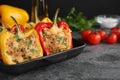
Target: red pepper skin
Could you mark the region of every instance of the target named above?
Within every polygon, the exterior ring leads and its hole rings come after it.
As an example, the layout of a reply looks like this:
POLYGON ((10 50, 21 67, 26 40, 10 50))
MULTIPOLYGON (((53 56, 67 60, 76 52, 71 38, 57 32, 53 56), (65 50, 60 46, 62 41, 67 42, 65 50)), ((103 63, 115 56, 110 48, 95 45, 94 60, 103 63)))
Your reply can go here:
POLYGON ((41 22, 37 24, 35 28, 37 32, 43 31, 41 30, 45 28, 48 27, 46 23, 42 22, 41 22))
MULTIPOLYGON (((15 32, 16 30, 16 25, 14 25, 10 30, 10 32, 15 32)), ((19 26, 21 30, 21 31, 25 32, 25 29, 23 25, 19 24, 19 26)))
POLYGON ((44 46, 44 42, 42 34, 42 30, 45 28, 48 28, 52 26, 52 23, 48 22, 48 23, 43 22, 39 22, 35 27, 35 29, 37 32, 39 36, 39 39, 41 43, 44 53, 44 55, 49 55, 50 53, 49 49, 44 46))
POLYGON ((66 29, 70 30, 69 27, 69 25, 64 21, 60 21, 56 23, 58 24, 57 25, 60 27, 62 27, 62 26, 66 29))
MULTIPOLYGON (((49 22, 47 23, 43 22, 39 22, 35 27, 35 30, 38 32, 39 38, 40 41, 44 51, 44 55, 50 55, 51 53, 49 49, 45 47, 43 37, 42 35, 42 31, 44 28, 48 28, 52 27, 53 24, 49 22)), ((69 26, 66 22, 62 21, 58 21, 60 22, 57 22, 58 27, 64 27, 64 29, 68 30, 70 32, 70 36, 69 40, 70 38, 69 42, 70 40, 69 46, 70 44, 69 48, 72 48, 73 47, 72 42, 72 32, 69 27, 69 26)))

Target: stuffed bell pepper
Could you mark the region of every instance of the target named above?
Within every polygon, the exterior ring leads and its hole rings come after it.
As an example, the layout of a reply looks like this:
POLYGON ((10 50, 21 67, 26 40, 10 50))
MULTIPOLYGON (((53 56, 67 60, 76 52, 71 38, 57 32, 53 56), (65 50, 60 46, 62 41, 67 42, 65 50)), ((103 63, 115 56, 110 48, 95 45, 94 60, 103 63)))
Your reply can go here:
POLYGON ((5 31, 1 33, 0 40, 1 38, 0 42, 0 46, 2 46, 1 49, 1 55, 2 59, 5 64, 15 64, 23 62, 28 61, 35 58, 42 57, 43 55, 43 50, 39 41, 39 37, 37 33, 34 29, 32 29, 26 32, 22 32, 16 20, 14 19, 16 18, 10 17, 15 21, 16 25, 17 31, 13 33, 9 31, 5 31))
POLYGON ((49 22, 39 22, 35 27, 36 31, 38 32, 40 41, 44 51, 44 55, 47 55, 63 51, 69 49, 73 48, 72 47, 72 32, 69 27, 69 26, 66 22, 62 21, 57 22, 57 17, 59 10, 58 8, 57 10, 54 18, 54 22, 53 23, 49 22))

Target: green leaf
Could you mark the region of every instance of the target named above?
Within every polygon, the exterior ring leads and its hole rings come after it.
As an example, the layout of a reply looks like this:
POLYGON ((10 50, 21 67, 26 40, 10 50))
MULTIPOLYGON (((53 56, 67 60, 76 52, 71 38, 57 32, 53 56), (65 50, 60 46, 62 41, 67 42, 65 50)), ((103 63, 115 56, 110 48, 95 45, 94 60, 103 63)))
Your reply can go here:
POLYGON ((58 20, 63 20, 67 22, 71 29, 71 30, 75 31, 78 30, 76 31, 81 31, 85 29, 92 29, 93 26, 97 24, 96 19, 95 17, 89 20, 88 20, 86 16, 83 15, 83 12, 80 12, 76 13, 76 11, 75 7, 72 7, 70 11, 66 17, 65 18, 59 17, 58 20))

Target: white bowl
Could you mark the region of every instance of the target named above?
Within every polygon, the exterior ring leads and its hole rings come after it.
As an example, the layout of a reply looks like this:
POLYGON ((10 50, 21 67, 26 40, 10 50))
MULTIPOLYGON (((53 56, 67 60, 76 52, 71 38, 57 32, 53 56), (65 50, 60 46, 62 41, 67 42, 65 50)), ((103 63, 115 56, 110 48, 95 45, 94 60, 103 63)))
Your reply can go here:
POLYGON ((120 17, 116 15, 100 15, 95 18, 97 18, 97 22, 100 24, 101 28, 112 28, 118 25, 120 17))

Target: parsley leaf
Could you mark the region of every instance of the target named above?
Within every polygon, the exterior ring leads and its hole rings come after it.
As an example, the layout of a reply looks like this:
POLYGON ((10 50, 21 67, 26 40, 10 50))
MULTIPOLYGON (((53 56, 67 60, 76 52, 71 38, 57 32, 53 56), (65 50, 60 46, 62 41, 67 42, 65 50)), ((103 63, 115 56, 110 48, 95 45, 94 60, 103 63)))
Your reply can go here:
POLYGON ((68 23, 71 29, 71 30, 76 31, 81 31, 85 29, 92 29, 93 26, 97 24, 95 16, 93 19, 88 20, 86 16, 84 16, 82 12, 78 12, 77 14, 74 6, 73 9, 72 7, 70 11, 65 18, 60 17, 59 16, 57 20, 59 21, 62 20, 68 23))

